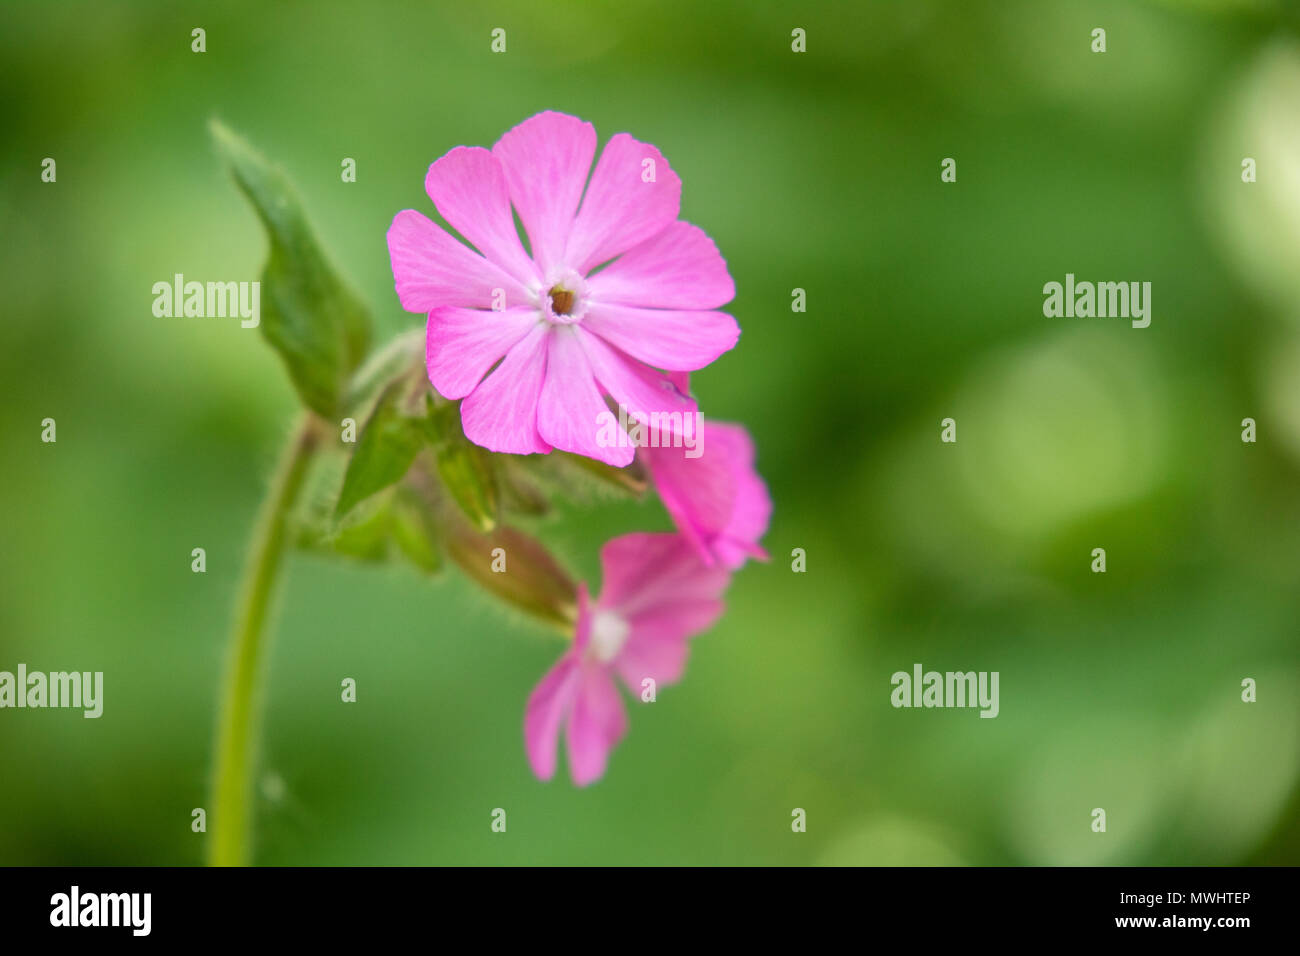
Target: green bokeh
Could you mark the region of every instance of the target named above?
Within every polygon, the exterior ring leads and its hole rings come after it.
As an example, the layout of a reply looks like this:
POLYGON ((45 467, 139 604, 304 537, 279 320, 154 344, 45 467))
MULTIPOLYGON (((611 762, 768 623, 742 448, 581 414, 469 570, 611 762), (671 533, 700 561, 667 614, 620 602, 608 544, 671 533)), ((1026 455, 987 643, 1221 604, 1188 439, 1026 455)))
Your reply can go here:
MULTIPOLYGON (((383 233, 400 208, 431 209, 421 187, 427 164, 457 144, 485 144, 539 109, 556 108, 657 144, 683 178, 682 214, 714 237, 736 279, 740 346, 692 380, 707 415, 748 424, 776 504, 765 564, 750 564, 734 582, 723 621, 696 642, 685 681, 640 707, 604 781, 586 790, 532 779, 521 748, 523 701, 561 649, 552 636, 501 611, 453 573, 432 584, 413 573, 293 556, 287 569, 270 672, 257 859, 267 863, 1271 863, 1300 861, 1300 390, 1300 42, 1286 4, 1263 2, 694 2, 520 3, 23 3, 0 10, 5 317, 0 324, 4 512, 0 522, 0 666, 105 671, 105 714, 0 710, 0 864, 198 863, 190 810, 205 805, 216 689, 243 552, 268 472, 296 408, 285 373, 259 336, 227 320, 154 318, 150 286, 179 272, 198 279, 255 279, 266 241, 211 149, 207 121, 218 116, 287 167, 332 256, 373 309, 382 339, 420 323, 396 303, 383 233), (1001 716, 891 708, 889 676, 913 665, 1001 672, 1001 716), (1064 277, 1153 282, 1153 325, 1043 318, 1041 285, 1064 277), (939 420, 957 419, 959 443, 939 444, 939 420), (1240 182, 1241 157, 1258 159, 1259 183, 1240 182), (190 549, 207 548, 208 574, 190 573, 190 549), (342 677, 358 680, 358 703, 338 702, 342 677), (1259 703, 1239 702, 1241 678, 1258 680, 1259 703), (1089 831, 1091 808, 1107 809, 1108 834, 1089 831), (1245 416, 1259 421, 1258 444, 1238 440, 1245 416), (44 417, 58 420, 58 444, 38 441, 44 417), (958 159, 958 183, 938 181, 945 156, 958 159), (507 29, 508 53, 489 52, 492 28, 507 29), (1096 546, 1108 549, 1107 574, 1088 572, 1096 546), (508 834, 489 831, 494 807, 508 810, 508 834), (808 53, 790 52, 791 28, 807 30, 808 53), (357 159, 358 182, 340 182, 341 158, 357 159), (45 156, 58 160, 57 184, 39 182, 45 156), (1108 52, 1089 52, 1095 26, 1108 29, 1108 52), (808 811, 808 833, 790 832, 793 807, 808 811), (808 573, 790 572, 794 547, 807 549, 808 573), (793 288, 807 289, 808 312, 790 312, 793 288), (195 26, 207 29, 207 53, 189 51, 195 26)), ((667 522, 655 502, 572 511, 546 530, 558 553, 595 586, 602 540, 667 522)))

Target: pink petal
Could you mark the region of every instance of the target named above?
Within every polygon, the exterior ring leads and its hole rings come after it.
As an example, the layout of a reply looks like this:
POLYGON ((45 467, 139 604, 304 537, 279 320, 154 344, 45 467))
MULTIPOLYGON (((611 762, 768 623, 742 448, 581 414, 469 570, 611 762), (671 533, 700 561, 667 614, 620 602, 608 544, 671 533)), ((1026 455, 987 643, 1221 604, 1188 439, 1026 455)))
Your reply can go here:
POLYGON ((767 559, 767 554, 758 544, 768 528, 772 511, 772 502, 766 485, 754 467, 755 453, 751 436, 742 426, 710 422, 706 426, 705 458, 710 444, 724 446, 731 461, 735 477, 735 498, 731 514, 714 544, 715 553, 724 564, 733 570, 740 567, 747 558, 767 559))
POLYGON ((396 289, 403 308, 408 311, 426 313, 435 308, 446 306, 490 307, 496 289, 504 290, 507 302, 526 302, 529 294, 520 284, 503 270, 456 240, 426 217, 413 210, 404 210, 396 215, 387 236, 396 289))
POLYGON ((613 304, 592 304, 583 319, 583 327, 633 357, 651 366, 679 371, 700 369, 709 364, 736 344, 740 331, 735 319, 726 313, 711 311, 679 311, 640 308, 613 304))
MULTIPOLYGON (((639 699, 643 690, 642 681, 648 678, 654 680, 657 686, 665 686, 679 681, 689 652, 689 645, 684 637, 670 633, 667 628, 657 628, 651 629, 642 624, 627 640, 613 664, 631 692, 639 699)), ((717 602, 718 612, 722 610, 721 602, 717 602)))
POLYGON ((584 664, 580 673, 580 685, 570 711, 566 731, 566 739, 570 773, 576 786, 585 786, 598 779, 604 774, 609 754, 627 732, 627 718, 616 687, 608 670, 598 664, 584 664))
POLYGON ((502 164, 510 197, 528 235, 532 254, 543 273, 560 263, 595 152, 596 134, 593 126, 575 117, 547 110, 530 118, 503 135, 491 151, 502 164))
POLYGON ((617 403, 626 406, 628 419, 658 425, 661 431, 679 431, 686 415, 695 415, 699 409, 693 400, 681 394, 666 377, 610 347, 604 340, 579 326, 576 331, 598 383, 617 403))
POLYGON ((628 466, 635 454, 631 444, 598 441, 614 429, 602 425, 602 419, 611 415, 596 385, 594 375, 573 326, 557 326, 550 336, 545 379, 538 408, 537 429, 544 440, 556 448, 597 459, 618 467, 628 466))
POLYGON ((573 646, 580 651, 586 648, 590 635, 592 620, 592 611, 589 591, 585 582, 579 582, 577 587, 578 615, 575 627, 575 634, 573 646))
MULTIPOLYGON (((504 174, 499 161, 488 149, 461 146, 452 150, 430 166, 425 182, 426 190, 443 218, 492 262, 498 265, 522 284, 542 281, 537 269, 522 247, 514 221, 504 174)), ((507 307, 526 304, 522 301, 504 303, 507 307)))
POLYGON ((770 560, 770 555, 765 549, 747 538, 749 536, 734 536, 727 534, 715 539, 713 549, 719 561, 726 567, 734 571, 740 568, 747 560, 752 559, 765 562, 770 560))
POLYGON ((537 432, 537 408, 545 375, 547 356, 547 339, 551 326, 541 321, 528 334, 509 349, 501 363, 462 403, 461 412, 465 434, 472 441, 492 451, 522 454, 549 452, 550 447, 537 432))
POLYGON ((720 599, 730 582, 730 570, 720 565, 706 567, 687 543, 682 541, 669 566, 657 572, 647 572, 647 579, 637 591, 625 598, 619 609, 635 630, 627 641, 632 642, 638 628, 664 627, 675 636, 691 636, 712 625, 722 610, 720 599))
POLYGON ((677 534, 633 533, 612 540, 601 551, 603 583, 598 606, 621 616, 629 623, 630 633, 613 665, 635 695, 641 693, 641 681, 648 677, 661 684, 678 681, 687 657, 687 638, 710 628, 724 610, 721 598, 732 576, 724 567, 705 567, 690 544, 677 534))
POLYGON ((625 252, 609 265, 587 279, 589 295, 593 302, 671 309, 698 310, 715 309, 734 299, 735 288, 724 261, 712 240, 697 226, 678 220, 650 238, 625 252))
POLYGON ((677 219, 680 207, 681 181, 655 146, 638 141, 626 133, 618 133, 607 143, 596 166, 568 240, 565 256, 566 263, 583 273, 657 234, 677 219), (648 183, 644 178, 653 169, 654 181, 648 183))
POLYGON ((449 399, 459 399, 469 394, 497 361, 539 321, 536 308, 520 307, 499 312, 479 309, 439 308, 430 313, 426 334, 426 363, 430 381, 441 395, 449 399))
POLYGON ((676 533, 634 533, 616 538, 606 543, 601 552, 603 583, 597 606, 614 611, 630 622, 643 615, 654 615, 666 609, 716 600, 720 597, 730 580, 730 573, 723 567, 705 567, 690 544, 676 533))
POLYGON ((649 471, 657 493, 681 534, 690 542, 706 566, 714 563, 712 545, 717 534, 726 526, 732 515, 736 498, 736 484, 731 462, 724 450, 715 449, 708 439, 712 436, 712 422, 704 425, 702 454, 696 458, 686 458, 686 448, 664 447, 645 447, 640 452, 649 471))
POLYGON ((691 594, 678 593, 633 616, 629 621, 630 633, 613 665, 634 694, 641 695, 643 679, 652 678, 660 687, 680 681, 689 649, 688 639, 711 628, 724 612, 724 605, 719 596, 726 588, 730 577, 724 570, 714 568, 701 580, 697 577, 700 588, 691 594))
POLYGON ((524 728, 526 753, 533 772, 541 780, 550 780, 554 774, 559 731, 561 725, 571 708, 579 687, 579 667, 576 653, 571 650, 564 654, 533 690, 526 705, 524 728))
POLYGON ((707 421, 703 427, 702 455, 687 459, 684 448, 644 447, 640 452, 662 501, 682 535, 695 546, 705 564, 712 564, 715 559, 734 571, 749 557, 766 559, 766 554, 758 544, 768 527, 772 506, 765 483, 754 468, 754 445, 747 431, 740 425, 707 421))
POLYGON ((711 581, 705 581, 707 594, 679 595, 670 603, 664 604, 636 615, 629 622, 632 629, 623 650, 644 653, 644 648, 682 641, 710 629, 724 612, 724 605, 719 596, 730 581, 725 569, 715 569, 710 573, 716 575, 711 581))

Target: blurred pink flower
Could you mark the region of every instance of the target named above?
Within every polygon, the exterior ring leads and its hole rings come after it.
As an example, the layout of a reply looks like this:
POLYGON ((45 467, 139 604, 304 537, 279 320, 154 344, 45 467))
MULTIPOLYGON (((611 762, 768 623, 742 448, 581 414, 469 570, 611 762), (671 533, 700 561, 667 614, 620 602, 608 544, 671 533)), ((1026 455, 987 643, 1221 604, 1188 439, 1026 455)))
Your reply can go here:
POLYGON ((695 403, 658 370, 687 371, 706 366, 736 343, 740 331, 733 317, 716 309, 734 298, 734 284, 714 243, 697 227, 678 220, 681 182, 659 150, 622 132, 610 138, 592 172, 596 143, 594 126, 571 116, 548 110, 507 131, 493 148, 457 147, 430 166, 425 188, 441 216, 475 248, 468 247, 415 210, 398 212, 387 235, 397 293, 405 310, 428 314, 426 357, 430 382, 445 398, 460 399, 465 434, 492 451, 526 454, 560 448, 622 467, 632 462, 632 446, 597 441, 606 395, 628 408, 630 418, 645 422, 651 414, 695 413, 695 403), (512 214, 512 205, 526 231, 531 252, 524 250, 512 214))
POLYGON ((579 591, 579 615, 574 643, 536 687, 528 700, 524 725, 526 752, 534 773, 544 781, 554 776, 559 732, 565 726, 569 769, 575 785, 584 786, 602 777, 610 753, 627 731, 627 719, 613 675, 617 674, 633 694, 639 696, 648 677, 659 687, 677 681, 683 672, 690 637, 711 627, 723 610, 721 596, 731 576, 725 568, 702 566, 693 547, 677 534, 636 533, 610 540, 601 551, 603 591, 593 607, 584 584, 579 591))
POLYGON ((749 557, 767 560, 767 554, 758 544, 768 527, 772 505, 766 485, 754 467, 755 453, 751 437, 743 426, 704 420, 696 458, 689 455, 686 447, 645 447, 640 451, 659 495, 682 535, 693 545, 706 566, 718 561, 731 570, 739 568, 749 557))

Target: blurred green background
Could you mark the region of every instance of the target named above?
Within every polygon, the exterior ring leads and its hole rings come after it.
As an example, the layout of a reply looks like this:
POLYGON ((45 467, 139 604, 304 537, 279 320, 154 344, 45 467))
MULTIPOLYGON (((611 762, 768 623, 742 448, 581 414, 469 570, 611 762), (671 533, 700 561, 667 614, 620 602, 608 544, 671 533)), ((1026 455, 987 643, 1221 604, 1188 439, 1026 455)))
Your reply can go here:
MULTIPOLYGON (((0 669, 103 670, 106 713, 95 722, 74 711, 0 711, 0 864, 187 864, 203 858, 189 811, 206 804, 216 692, 240 565, 267 475, 297 406, 279 359, 236 320, 154 318, 151 285, 162 279, 256 279, 266 239, 213 152, 206 122, 218 116, 288 169, 332 257, 372 307, 382 337, 422 324, 396 301, 383 234, 398 209, 433 211, 421 187, 427 164, 457 144, 486 144, 539 109, 556 108, 658 145, 684 180, 682 215, 715 238, 736 279, 741 345, 693 379, 705 415, 747 423, 776 504, 766 565, 748 565, 732 585, 726 617, 696 642, 685 680, 633 714, 604 781, 586 790, 532 778, 521 745, 524 700, 562 648, 552 636, 499 610, 465 580, 294 554, 287 566, 269 677, 256 860, 267 864, 728 863, 1228 864, 1300 862, 1300 61, 1295 8, 1271 2, 696 2, 520 3, 24 3, 0 10, 5 317, 0 324, 4 503, 0 555, 0 669), (889 676, 913 666, 1001 672, 1001 714, 891 708, 889 676), (1070 271, 1081 279, 1152 281, 1153 324, 1043 317, 1041 287, 1070 271), (940 444, 939 421, 956 418, 959 443, 940 444), (1089 573, 1092 547, 1107 548, 1108 573, 1089 573), (341 678, 358 680, 358 703, 339 703, 341 678), (190 573, 190 550, 207 548, 208 574, 190 573), (1258 420, 1259 443, 1241 443, 1242 418, 1258 420), (57 419, 58 444, 39 442, 44 417, 57 419), (1240 702, 1242 678, 1258 680, 1258 703, 1240 702), (1107 809, 1108 833, 1090 831, 1091 808, 1107 809), (508 810, 508 834, 490 832, 494 807, 508 810), (356 158, 358 182, 340 182, 341 158, 356 158), (958 182, 940 183, 942 158, 957 159, 958 182), (489 52, 494 27, 507 29, 508 53, 489 52), (190 29, 207 30, 207 53, 190 52, 190 29), (1090 52, 1092 28, 1107 29, 1108 52, 1090 52), (807 30, 807 54, 790 52, 792 28, 807 30), (57 184, 39 181, 45 156, 57 159, 57 184), (793 807, 807 810, 808 833, 791 833, 793 807), (1258 160, 1258 183, 1240 181, 1245 156, 1258 160), (808 312, 790 312, 793 288, 807 289, 808 312), (794 547, 807 549, 807 573, 791 573, 794 547)), ((652 500, 572 510, 544 532, 575 572, 597 584, 599 543, 620 532, 668 527, 652 500)))

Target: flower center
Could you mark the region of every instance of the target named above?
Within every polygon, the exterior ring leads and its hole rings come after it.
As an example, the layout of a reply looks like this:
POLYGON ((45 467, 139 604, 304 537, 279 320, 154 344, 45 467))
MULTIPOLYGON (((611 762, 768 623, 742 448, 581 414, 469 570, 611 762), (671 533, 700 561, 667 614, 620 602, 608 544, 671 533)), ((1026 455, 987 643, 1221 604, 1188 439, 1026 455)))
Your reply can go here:
POLYGON ((586 311, 586 286, 582 276, 572 269, 559 268, 551 271, 537 293, 539 306, 545 319, 555 324, 574 324, 581 321, 586 311))
POLYGON ((557 285, 550 290, 548 294, 553 312, 558 316, 568 316, 572 311, 576 297, 574 292, 557 285))
POLYGON ((600 662, 609 662, 619 654, 630 633, 630 624, 620 616, 607 610, 596 610, 592 620, 589 641, 590 650, 600 662))

